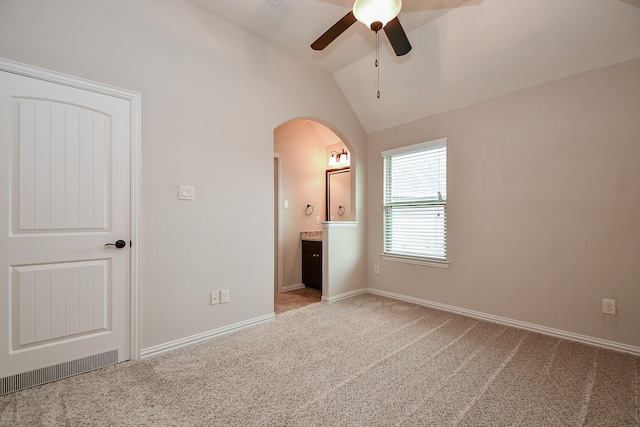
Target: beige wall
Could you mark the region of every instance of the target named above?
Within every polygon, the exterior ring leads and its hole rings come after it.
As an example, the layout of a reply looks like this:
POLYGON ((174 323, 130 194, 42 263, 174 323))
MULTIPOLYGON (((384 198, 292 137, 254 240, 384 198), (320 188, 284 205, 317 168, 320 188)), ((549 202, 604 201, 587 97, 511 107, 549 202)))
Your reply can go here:
POLYGON ((640 60, 635 60, 534 87, 369 135, 367 145, 368 286, 385 291, 633 346, 640 346, 640 76, 640 60), (448 242, 449 270, 382 261, 382 161, 379 151, 448 136, 448 242), (617 299, 618 316, 608 316, 601 313, 601 298, 617 299), (373 274, 374 264, 380 265, 380 275, 373 274))
MULTIPOLYGON (((148 348, 273 313, 274 246, 273 241, 273 129, 294 118, 309 117, 329 125, 354 147, 364 153, 364 131, 330 75, 181 0, 57 0, 39 1, 5 0, 0 2, 0 56, 9 59, 140 92, 143 105, 143 167, 141 251, 141 348, 148 348), (210 290, 230 289, 231 303, 210 307, 208 300, 210 290), (196 187, 195 202, 178 201, 177 190, 180 184, 196 187)), ((357 185, 364 185, 361 176, 357 185)))

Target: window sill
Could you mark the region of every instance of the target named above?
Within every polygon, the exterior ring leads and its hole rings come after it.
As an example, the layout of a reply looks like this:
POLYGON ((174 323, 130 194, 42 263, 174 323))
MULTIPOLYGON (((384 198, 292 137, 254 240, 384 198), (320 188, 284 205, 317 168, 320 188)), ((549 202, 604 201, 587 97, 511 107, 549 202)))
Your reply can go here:
POLYGON ((382 254, 381 257, 384 260, 388 261, 404 263, 424 266, 449 269, 449 261, 430 258, 421 258, 417 257, 403 256, 387 254, 382 254))

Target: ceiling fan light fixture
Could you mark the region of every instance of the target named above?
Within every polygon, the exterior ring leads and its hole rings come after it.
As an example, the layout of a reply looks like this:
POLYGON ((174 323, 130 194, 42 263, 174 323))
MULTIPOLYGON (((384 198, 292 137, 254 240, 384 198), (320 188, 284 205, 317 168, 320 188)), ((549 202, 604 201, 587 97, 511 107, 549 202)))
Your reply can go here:
POLYGON ((402 0, 356 0, 353 7, 353 11, 354 15, 358 21, 364 24, 369 28, 373 29, 372 24, 379 22, 381 25, 374 26, 377 28, 379 26, 378 30, 384 26, 398 15, 402 7, 402 0))

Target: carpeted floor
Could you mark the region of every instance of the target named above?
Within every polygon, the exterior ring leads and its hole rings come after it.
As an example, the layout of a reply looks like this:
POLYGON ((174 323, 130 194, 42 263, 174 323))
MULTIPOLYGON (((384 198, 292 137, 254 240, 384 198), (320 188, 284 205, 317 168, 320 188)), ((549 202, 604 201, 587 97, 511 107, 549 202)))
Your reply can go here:
POLYGON ((0 424, 10 426, 57 425, 262 426, 420 426, 434 425, 489 426, 514 425, 539 426, 587 425, 638 426, 640 405, 640 358, 371 295, 362 295, 332 303, 314 304, 278 315, 274 321, 136 362, 125 363, 20 392, 0 397, 0 424))

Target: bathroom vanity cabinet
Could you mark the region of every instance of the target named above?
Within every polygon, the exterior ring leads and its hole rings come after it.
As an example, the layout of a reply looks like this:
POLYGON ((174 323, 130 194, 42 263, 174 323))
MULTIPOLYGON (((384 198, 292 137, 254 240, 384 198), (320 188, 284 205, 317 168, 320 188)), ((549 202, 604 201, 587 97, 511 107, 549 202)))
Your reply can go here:
POLYGON ((322 241, 314 241, 302 240, 302 282, 307 287, 322 290, 322 241))

